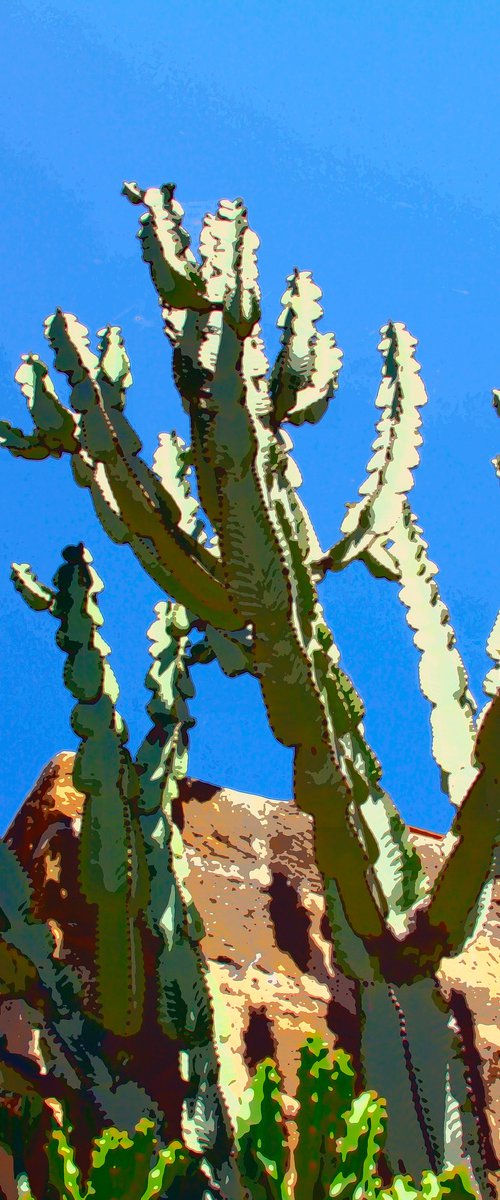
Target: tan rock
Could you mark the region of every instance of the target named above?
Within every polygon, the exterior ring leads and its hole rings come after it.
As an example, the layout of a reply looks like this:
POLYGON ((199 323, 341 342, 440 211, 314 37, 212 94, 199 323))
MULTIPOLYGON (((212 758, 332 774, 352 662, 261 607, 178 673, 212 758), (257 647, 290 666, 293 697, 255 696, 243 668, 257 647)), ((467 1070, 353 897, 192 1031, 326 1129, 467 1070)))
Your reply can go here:
MULTIPOLYGON (((275 1057, 284 1080, 287 1114, 293 1118, 299 1048, 310 1030, 321 1034, 332 1048, 337 1040, 349 1051, 355 1046, 357 1025, 355 987, 337 968, 325 921, 322 882, 313 859, 312 822, 290 802, 273 801, 192 781, 185 783, 174 816, 182 830, 190 869, 189 885, 206 927, 202 947, 207 960, 221 1062, 221 1081, 231 1113, 236 1112, 256 1061, 269 1054, 275 1057)), ((84 979, 91 976, 93 955, 93 913, 77 893, 77 853, 83 798, 73 787, 71 777, 73 754, 61 753, 46 768, 5 835, 32 880, 37 916, 49 923, 54 939, 54 955, 77 966, 84 979)), ((497 1028, 500 988, 500 927, 496 892, 482 932, 459 958, 442 960, 440 977, 443 990, 462 996, 471 1019, 492 1142, 500 1157, 500 1036, 497 1028)), ((443 837, 414 830, 412 834, 431 876, 436 872, 447 848, 443 837)), ((12 1004, 11 1000, 0 1009, 0 1031, 7 1035, 9 1048, 19 1044, 19 1007, 13 1027, 12 1004)), ((24 1053, 37 1053, 25 1030, 24 1053)))

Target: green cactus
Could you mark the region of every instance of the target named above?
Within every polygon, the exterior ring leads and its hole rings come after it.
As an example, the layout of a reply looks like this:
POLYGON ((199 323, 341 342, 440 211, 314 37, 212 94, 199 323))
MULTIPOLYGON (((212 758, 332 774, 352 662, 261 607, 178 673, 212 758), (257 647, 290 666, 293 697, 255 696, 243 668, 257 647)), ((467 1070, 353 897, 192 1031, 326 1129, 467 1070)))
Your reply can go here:
POLYGON ((315 1193, 322 1181, 331 1175, 336 1154, 336 1144, 342 1133, 341 1123, 345 1112, 349 1110, 354 1098, 355 1074, 348 1056, 343 1051, 337 1050, 331 1055, 326 1044, 317 1035, 307 1038, 301 1051, 301 1059, 298 1074, 298 1089, 296 1098, 299 1105, 297 1124, 299 1137, 294 1159, 296 1180, 294 1192, 295 1200, 306 1200, 315 1193))
POLYGON ((341 1049, 331 1053, 320 1037, 311 1034, 301 1049, 296 1121, 298 1138, 293 1157, 293 1171, 290 1175, 290 1157, 284 1125, 280 1075, 271 1059, 267 1059, 258 1065, 242 1109, 236 1136, 241 1173, 252 1200, 307 1200, 313 1199, 374 1200, 392 1197, 411 1200, 421 1196, 433 1200, 449 1194, 463 1198, 474 1195, 467 1170, 459 1167, 436 1174, 429 1171, 423 1173, 421 1192, 410 1177, 395 1176, 388 1188, 383 1185, 381 1175, 387 1175, 387 1165, 380 1163, 391 1122, 385 1101, 373 1091, 360 1092, 350 1058, 341 1049))
POLYGON ((201 654, 188 638, 193 619, 181 604, 160 603, 156 607, 156 619, 149 631, 153 663, 145 682, 153 694, 147 706, 153 724, 137 753, 136 768, 140 786, 138 809, 151 884, 150 897, 145 913, 147 923, 157 939, 156 966, 159 1023, 166 1036, 178 1039, 185 1048, 182 1056, 185 1081, 188 1085, 183 1112, 183 1130, 189 1146, 205 1157, 218 1174, 233 1170, 230 1163, 231 1131, 218 1083, 218 1065, 213 1042, 213 1021, 211 1003, 206 984, 204 960, 198 944, 205 930, 187 887, 188 870, 181 835, 172 818, 172 805, 187 770, 188 730, 194 723, 188 711, 188 701, 194 694, 189 665, 201 654))
MULTIPOLYGON (((391 1200, 440 1200, 448 1195, 460 1200, 476 1195, 464 1167, 445 1170, 438 1175, 430 1171, 423 1172, 420 1190, 409 1175, 396 1175, 388 1182, 386 1165, 382 1166, 387 1124, 386 1103, 372 1091, 359 1092, 349 1056, 337 1049, 331 1056, 325 1043, 315 1035, 308 1037, 301 1050, 296 1120, 298 1140, 291 1165, 280 1072, 271 1058, 259 1063, 242 1103, 236 1136, 238 1166, 248 1200, 297 1200, 312 1196, 316 1200, 391 1200)), ((142 1118, 129 1133, 109 1125, 93 1142, 85 1182, 75 1159, 71 1125, 63 1109, 61 1124, 52 1118, 45 1142, 50 1193, 57 1200, 110 1200, 179 1200, 208 1195, 201 1157, 176 1140, 160 1148, 152 1121, 142 1118)), ((14 1145, 13 1119, 7 1116, 0 1124, 0 1144, 10 1151, 14 1145)), ((30 1180, 16 1157, 15 1167, 20 1195, 31 1197, 30 1180)), ((26 1113, 22 1132, 26 1135, 31 1118, 26 1113)))
MULTIPOLYGON (((73 316, 57 311, 45 325, 57 369, 70 381, 72 413, 61 408, 45 366, 32 356, 25 359, 19 377, 36 429, 30 436, 1 423, 0 443, 25 458, 70 453, 76 481, 90 490, 98 516, 113 541, 129 544, 142 566, 203 633, 192 661, 216 657, 228 675, 247 670, 258 679, 272 730, 279 742, 294 749, 294 796, 299 807, 314 819, 315 851, 339 960, 359 988, 365 1085, 386 1096, 395 1116, 387 1154, 394 1157, 401 1133, 404 1169, 440 1173, 452 1154, 469 1167, 477 1189, 487 1191, 483 1147, 473 1121, 457 1031, 438 993, 435 974, 441 955, 458 953, 482 918, 498 840, 498 757, 500 705, 496 664, 485 681, 489 702, 477 722, 465 671, 422 534, 407 502, 422 439, 420 411, 427 399, 415 353, 416 341, 400 322, 382 327, 382 380, 377 398, 380 420, 360 500, 349 506, 338 541, 324 554, 297 491, 301 483, 284 425, 319 421, 337 388, 342 356, 332 335, 317 332, 320 292, 306 271, 289 275, 278 322, 283 335, 276 363, 269 369, 260 336, 260 301, 255 253, 258 243, 241 200, 223 202, 205 218, 196 259, 171 184, 143 191, 136 183, 123 186, 128 200, 144 209, 139 235, 172 347, 174 378, 190 422, 191 448, 163 434, 151 470, 140 457, 141 442, 123 413, 131 371, 119 329, 101 330, 97 355, 89 349, 87 330, 73 316), (363 705, 341 664, 340 653, 321 610, 316 586, 328 570, 338 571, 359 558, 375 576, 397 581, 421 655, 420 683, 429 702, 434 753, 444 787, 458 811, 451 832, 452 848, 431 887, 402 820, 383 787, 381 768, 363 733, 363 705), (189 471, 194 467, 200 508, 189 492, 189 471), (209 545, 203 530, 203 514, 215 533, 209 545)), ((178 896, 169 900, 165 891, 158 903, 168 914, 161 961, 174 954, 178 896)), ((164 1016, 187 1027, 187 1006, 172 988, 164 1016)), ((127 837, 117 806, 112 835, 119 863, 127 837)), ((162 838, 174 864, 167 791, 162 838)), ((197 1009, 205 1011, 194 966, 188 989, 197 1009)), ((177 752, 165 727, 163 745, 175 778, 177 752)), ((215 1101, 210 1067, 203 1121, 215 1101)), ((45 591, 33 589, 32 605, 47 608, 45 591)), ((488 646, 497 664, 496 626, 488 646)), ((90 874, 86 885, 98 894, 99 882, 90 874)))
MULTIPOLYGON (((189 665, 211 655, 204 643, 191 644, 188 636, 194 619, 181 604, 161 603, 156 606, 156 620, 150 628, 152 665, 145 681, 152 694, 147 707, 153 723, 134 760, 126 747, 127 729, 115 706, 119 687, 106 659, 109 649, 98 632, 102 619, 96 598, 103 585, 91 566, 91 556, 82 544, 63 551, 63 564, 54 577, 55 591, 41 584, 26 563, 12 566, 13 584, 32 608, 48 610, 60 622, 56 640, 67 655, 63 681, 78 701, 71 722, 81 739, 73 767, 74 783, 85 795, 79 850, 79 886, 87 901, 97 907, 96 978, 99 1022, 115 1034, 127 1037, 142 1027, 145 980, 142 922, 151 930, 156 942, 156 995, 158 1024, 166 1037, 180 1042, 185 1088, 183 1127, 188 1143, 233 1195, 239 1189, 231 1158, 232 1130, 218 1084, 218 1064, 213 1042, 213 1016, 199 941, 205 931, 187 886, 188 871, 181 835, 172 818, 172 803, 187 769, 188 732, 193 723, 186 703, 194 694, 189 665)), ((37 973, 20 944, 15 961, 7 959, 5 986, 12 994, 37 973)), ((48 947, 51 939, 44 927, 40 927, 48 947)))
POLYGON ((275 1063, 269 1057, 258 1064, 240 1115, 236 1136, 239 1166, 244 1185, 249 1189, 252 1200, 287 1200, 289 1194, 286 1184, 286 1177, 289 1166, 289 1154, 283 1116, 283 1103, 281 1095, 282 1080, 275 1063))
POLYGON ((55 590, 49 600, 49 589, 42 587, 25 566, 13 566, 14 582, 31 605, 42 594, 52 615, 59 621, 56 643, 67 654, 63 680, 77 702, 72 713, 72 727, 81 740, 73 768, 74 784, 86 795, 79 846, 79 884, 84 898, 97 909, 96 968, 98 1014, 104 1026, 119 1034, 128 1034, 140 1028, 144 998, 144 961, 136 918, 147 903, 149 883, 142 839, 132 801, 137 792, 137 778, 124 744, 128 733, 115 707, 119 687, 106 658, 110 650, 98 632, 102 619, 96 598, 103 585, 91 567, 92 558, 81 544, 63 551, 64 562, 54 577, 55 590))
POLYGON ((157 1108, 140 1083, 118 1083, 113 1070, 102 1051, 102 1032, 83 1010, 80 980, 76 973, 53 956, 53 941, 46 925, 32 916, 32 900, 29 882, 14 852, 4 841, 0 841, 0 866, 2 881, 2 894, 0 902, 0 997, 22 996, 28 999, 31 1023, 43 1031, 42 1049, 47 1051, 45 1073, 41 1075, 35 1066, 28 1067, 24 1059, 2 1047, 0 1051, 0 1087, 5 1094, 24 1097, 30 1109, 39 1096, 64 1100, 70 1111, 82 1094, 87 1097, 90 1125, 98 1120, 116 1121, 126 1108, 133 1123, 146 1111, 157 1122, 159 1117, 157 1108))
MULTIPOLYGON (((171 1194, 176 1180, 188 1177, 192 1182, 199 1173, 199 1162, 180 1142, 172 1142, 166 1147, 158 1149, 153 1123, 143 1118, 136 1126, 131 1135, 114 1127, 108 1127, 94 1140, 88 1177, 84 1184, 76 1163, 71 1138, 71 1126, 65 1121, 60 1128, 54 1121, 47 1145, 50 1185, 61 1200, 148 1200, 160 1195, 171 1194)), ((203 1185, 200 1177, 197 1181, 198 1193, 203 1185)))

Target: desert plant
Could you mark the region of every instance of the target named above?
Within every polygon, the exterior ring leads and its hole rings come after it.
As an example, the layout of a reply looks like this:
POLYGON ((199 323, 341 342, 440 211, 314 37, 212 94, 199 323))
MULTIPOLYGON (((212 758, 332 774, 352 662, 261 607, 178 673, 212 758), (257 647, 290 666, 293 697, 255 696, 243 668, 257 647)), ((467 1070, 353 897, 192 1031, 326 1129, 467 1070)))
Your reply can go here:
POLYGON ((350 1057, 342 1049, 331 1052, 319 1036, 308 1036, 301 1049, 296 1114, 297 1140, 293 1156, 293 1170, 285 1132, 281 1075, 272 1059, 266 1059, 258 1065, 245 1101, 236 1135, 240 1170, 253 1200, 358 1200, 387 1200, 391 1196, 415 1200, 419 1196, 438 1199, 450 1194, 464 1199, 474 1194, 467 1171, 461 1166, 437 1175, 429 1171, 423 1172, 421 1192, 410 1176, 395 1176, 382 1181, 381 1175, 388 1171, 381 1161, 390 1119, 385 1100, 371 1090, 360 1091, 350 1057))
MULTIPOLYGON (((177 1140, 160 1149, 154 1133, 154 1123, 146 1118, 141 1119, 130 1132, 109 1125, 92 1143, 89 1169, 85 1181, 76 1160, 72 1136, 73 1128, 64 1112, 59 1121, 52 1118, 45 1140, 44 1152, 47 1160, 47 1196, 59 1200, 150 1200, 167 1195, 173 1199, 176 1179, 184 1179, 195 1186, 189 1194, 201 1193, 206 1182, 200 1171, 200 1159, 177 1140)), ((39 1194, 34 1193, 29 1175, 22 1167, 17 1173, 16 1181, 20 1200, 39 1200, 39 1194)), ((4 1128, 0 1127, 0 1144, 8 1150, 12 1150, 12 1132, 4 1121, 4 1128)), ((24 1131, 28 1124, 25 1119, 24 1131)))
MULTIPOLYGON (((90 349, 87 330, 74 316, 57 311, 45 324, 56 367, 69 380, 72 412, 58 400, 46 366, 34 355, 26 356, 17 374, 35 425, 31 435, 1 423, 0 438, 11 453, 33 459, 70 454, 75 481, 90 491, 98 517, 113 541, 129 544, 142 566, 167 594, 193 614, 209 648, 229 675, 247 670, 259 680, 272 731, 281 743, 294 749, 294 800, 314 820, 316 860, 324 881, 327 909, 341 966, 358 983, 362 1059, 367 1085, 386 1097, 393 1116, 386 1151, 390 1162, 401 1161, 413 1177, 466 1161, 479 1189, 486 1189, 485 1146, 464 1063, 457 1022, 438 990, 435 973, 442 954, 457 954, 478 925, 498 839, 498 757, 500 706, 495 665, 486 683, 489 702, 478 720, 447 611, 440 599, 426 544, 407 500, 418 459, 420 409, 427 399, 414 353, 416 343, 402 324, 391 323, 381 330, 382 380, 376 402, 381 416, 361 500, 349 507, 339 541, 323 554, 297 490, 302 480, 291 457, 292 442, 283 426, 319 421, 337 387, 342 355, 332 335, 317 332, 320 292, 306 271, 290 275, 279 320, 283 346, 269 371, 259 331, 260 304, 255 253, 258 244, 241 201, 223 201, 202 227, 199 260, 193 255, 172 184, 143 191, 135 184, 124 185, 127 199, 143 208, 140 236, 173 350, 174 378, 192 426, 190 450, 163 434, 151 468, 140 458, 141 442, 123 412, 131 373, 119 328, 101 330, 97 355, 90 349), (317 586, 328 570, 339 571, 358 558, 375 575, 398 581, 420 654, 420 683, 431 705, 432 746, 444 789, 458 809, 451 831, 451 849, 431 887, 403 822, 381 783, 381 768, 363 733, 363 704, 340 663, 340 654, 319 603, 317 586), (200 511, 189 491, 188 468, 194 464, 199 502, 215 535, 210 544, 203 536, 200 511)), ((498 640, 493 634, 488 647, 498 664, 498 640)))
MULTIPOLYGON (((187 767, 188 730, 192 723, 186 700, 195 693, 190 674, 191 663, 212 657, 205 644, 191 644, 189 636, 193 620, 181 604, 159 603, 150 633, 153 663, 145 682, 153 695, 147 707, 153 723, 134 759, 127 747, 128 730, 116 708, 118 685, 107 659, 109 648, 98 632, 103 620, 97 603, 102 584, 93 568, 90 554, 82 544, 65 548, 53 589, 39 582, 28 564, 13 564, 13 583, 31 608, 48 611, 60 623, 55 639, 66 655, 63 680, 76 701, 70 722, 80 741, 73 768, 73 781, 85 797, 79 848, 79 891, 97 911, 95 976, 91 997, 86 997, 86 1025, 82 1023, 75 989, 72 1017, 77 1021, 77 1047, 85 1055, 85 1037, 90 1041, 89 1016, 96 1026, 125 1039, 142 1029, 144 1013, 146 929, 152 934, 154 948, 156 1017, 161 1034, 177 1043, 183 1056, 183 1131, 190 1147, 206 1158, 206 1167, 231 1192, 236 1184, 231 1158, 231 1131, 218 1083, 218 1067, 213 1041, 212 1008, 205 980, 204 959, 198 944, 204 929, 187 887, 187 872, 181 835, 172 820, 172 804, 187 767)), ((18 940, 13 940, 11 914, 8 955, 2 983, 12 994, 14 972, 21 976, 17 991, 25 991, 25 973, 59 980, 58 967, 50 958, 50 934, 40 922, 35 926, 41 947, 38 957, 12 958, 12 949, 22 954, 31 928, 29 898, 26 893, 18 940)), ((12 851, 0 843, 14 882, 23 875, 12 851)), ((139 1114, 131 1102, 129 1119, 137 1121, 139 1114)))
MULTIPOLYGON (((292 1163, 285 1120, 282 1078, 273 1059, 260 1061, 243 1099, 236 1134, 238 1168, 249 1200, 299 1200, 303 1197, 318 1200, 421 1200, 440 1200, 448 1195, 464 1200, 474 1195, 466 1169, 462 1167, 436 1174, 424 1171, 420 1190, 409 1175, 383 1179, 382 1155, 387 1131, 388 1116, 385 1101, 372 1091, 360 1092, 349 1056, 337 1049, 332 1056, 320 1037, 310 1034, 302 1045, 296 1118, 297 1140, 292 1163)), ((84 1182, 75 1158, 71 1125, 63 1112, 57 1121, 53 1118, 45 1140, 50 1196, 58 1200, 152 1200, 159 1195, 169 1200, 195 1195, 207 1183, 200 1171, 200 1158, 177 1140, 159 1150, 153 1122, 142 1118, 131 1132, 108 1126, 92 1143, 89 1171, 84 1182)), ((34 1200, 28 1175, 22 1169, 18 1175, 18 1189, 24 1200, 34 1200)), ((0 1128, 0 1142, 9 1148, 9 1130, 0 1128)))

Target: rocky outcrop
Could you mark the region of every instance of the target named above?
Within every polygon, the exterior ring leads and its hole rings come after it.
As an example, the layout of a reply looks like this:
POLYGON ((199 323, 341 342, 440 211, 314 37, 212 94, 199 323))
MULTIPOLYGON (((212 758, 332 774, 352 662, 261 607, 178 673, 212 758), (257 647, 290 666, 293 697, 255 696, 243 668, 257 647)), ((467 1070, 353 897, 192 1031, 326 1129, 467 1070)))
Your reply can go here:
MULTIPOLYGON (((190 781, 184 784, 174 817, 182 830, 190 867, 190 888, 206 927, 202 946, 208 965, 221 1063, 221 1080, 230 1111, 234 1110, 256 1062, 270 1053, 276 1059, 284 1080, 289 1118, 293 1117, 299 1049, 309 1031, 319 1032, 333 1048, 336 1041, 355 1054, 357 1041, 356 988, 337 968, 325 916, 321 881, 314 861, 311 821, 291 803, 274 801, 190 781)), ((93 957, 92 912, 85 912, 77 888, 77 851, 83 799, 71 784, 72 754, 62 752, 47 767, 5 834, 33 883, 37 915, 49 923, 54 939, 54 955, 78 967, 82 979, 90 977, 93 957)), ((477 1084, 483 1089, 491 1142, 500 1156, 500 1035, 498 1029, 500 981, 499 893, 494 895, 482 933, 459 958, 442 961, 440 975, 442 988, 461 1006, 477 1053, 477 1084)), ((6 1034, 9 1049, 38 1058, 24 1002, 11 1000, 0 1008, 0 1033, 6 1034)), ((414 831, 413 836, 430 872, 436 871, 445 851, 441 836, 414 831)), ((168 1087, 168 1080, 155 1080, 155 1088, 168 1087)))

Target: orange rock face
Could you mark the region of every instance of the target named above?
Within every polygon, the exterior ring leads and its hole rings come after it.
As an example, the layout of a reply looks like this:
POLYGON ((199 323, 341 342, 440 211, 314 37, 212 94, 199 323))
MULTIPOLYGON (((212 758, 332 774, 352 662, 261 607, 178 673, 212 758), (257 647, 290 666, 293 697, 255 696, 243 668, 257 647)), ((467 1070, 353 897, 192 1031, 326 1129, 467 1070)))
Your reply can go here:
MULTIPOLYGON (((290 802, 272 801, 191 781, 184 785, 174 816, 182 831, 190 868, 189 886, 206 928, 202 946, 207 962, 221 1067, 221 1082, 230 1113, 234 1113, 256 1063, 266 1055, 275 1057, 284 1080, 287 1116, 293 1120, 300 1046, 309 1032, 318 1032, 333 1047, 337 1042, 356 1055, 358 1028, 355 987, 336 967, 334 949, 329 939, 321 880, 314 861, 311 820, 290 802)), ((71 776, 73 754, 61 753, 48 765, 4 836, 32 880, 37 916, 48 923, 54 939, 54 955, 77 967, 83 980, 90 978, 93 958, 94 913, 83 903, 77 887, 77 853, 83 798, 73 787, 71 776)), ((500 989, 500 946, 499 895, 495 892, 482 932, 459 958, 443 960, 439 976, 443 990, 459 998, 478 1054, 478 1082, 483 1090, 490 1137, 496 1153, 500 1157, 500 1036, 498 1028, 500 989)), ((11 999, 0 1007, 0 1034, 6 1035, 9 1050, 41 1061, 24 1001, 11 999)), ((143 1083, 162 1104, 173 1087, 167 1063, 158 1064, 140 1033, 130 1059, 157 1076, 143 1083)), ((412 831, 429 873, 436 871, 445 851, 440 836, 412 831)))

